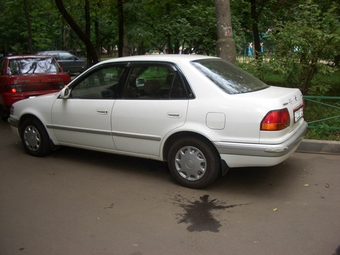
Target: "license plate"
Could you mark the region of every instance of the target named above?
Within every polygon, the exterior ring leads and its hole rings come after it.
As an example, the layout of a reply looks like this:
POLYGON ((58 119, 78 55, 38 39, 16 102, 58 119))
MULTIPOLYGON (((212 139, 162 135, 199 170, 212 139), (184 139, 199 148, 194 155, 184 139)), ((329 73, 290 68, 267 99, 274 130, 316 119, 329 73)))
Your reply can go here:
POLYGON ((294 111, 294 122, 296 123, 297 121, 303 117, 303 108, 302 106, 294 111))

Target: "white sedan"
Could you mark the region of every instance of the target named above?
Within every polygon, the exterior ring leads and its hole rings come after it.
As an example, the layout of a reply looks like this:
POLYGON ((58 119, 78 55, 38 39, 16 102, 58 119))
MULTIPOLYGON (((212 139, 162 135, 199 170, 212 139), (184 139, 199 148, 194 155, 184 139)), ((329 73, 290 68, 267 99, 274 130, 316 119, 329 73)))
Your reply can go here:
POLYGON ((296 150, 307 130, 307 125, 303 117, 304 103, 302 94, 298 89, 269 86, 237 67, 218 58, 195 55, 145 55, 112 59, 98 63, 77 77, 58 93, 23 100, 13 104, 9 121, 12 130, 19 135, 26 151, 33 156, 44 156, 60 146, 68 146, 111 153, 147 158, 167 162, 172 175, 182 185, 192 188, 202 188, 213 182, 218 175, 226 173, 228 168, 274 166, 284 161, 296 150))

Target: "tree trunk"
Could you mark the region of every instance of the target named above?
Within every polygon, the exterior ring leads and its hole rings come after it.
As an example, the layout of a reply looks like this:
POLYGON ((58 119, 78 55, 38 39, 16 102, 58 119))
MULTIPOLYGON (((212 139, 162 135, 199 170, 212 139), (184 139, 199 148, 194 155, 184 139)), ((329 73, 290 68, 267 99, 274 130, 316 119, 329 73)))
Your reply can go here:
MULTIPOLYGON (((174 51, 172 48, 171 38, 172 40, 171 35, 169 32, 167 35, 167 45, 168 47, 167 52, 168 54, 177 53, 175 49, 174 51)), ((166 14, 170 16, 171 8, 170 10, 170 5, 168 2, 166 5, 166 14)))
POLYGON ((232 28, 231 19, 230 4, 229 0, 215 0, 216 15, 217 25, 217 35, 218 39, 216 45, 217 56, 234 64, 236 64, 236 51, 235 42, 232 36, 232 28))
POLYGON ((29 12, 27 0, 24 0, 24 8, 27 25, 28 33, 28 50, 30 54, 33 54, 32 41, 32 32, 30 19, 29 14, 29 12))
POLYGON ((119 18, 118 31, 118 37, 119 35, 118 42, 118 57, 123 57, 124 55, 124 23, 123 6, 123 0, 118 0, 117 6, 119 18))
MULTIPOLYGON (((55 2, 59 11, 65 20, 83 43, 85 44, 87 53, 88 67, 99 62, 99 59, 94 46, 93 45, 89 36, 83 32, 79 26, 65 8, 63 2, 63 0, 55 0, 55 2)), ((86 23, 88 24, 91 22, 88 20, 86 20, 86 23)), ((88 0, 85 0, 85 6, 88 2, 88 0)), ((88 18, 87 14, 85 18, 88 18)))
POLYGON ((102 46, 100 40, 99 24, 99 23, 96 19, 95 24, 95 39, 96 37, 95 42, 96 40, 95 44, 95 48, 97 49, 97 55, 100 56, 102 52, 102 46))
POLYGON ((258 24, 258 16, 257 11, 256 0, 250 0, 251 6, 251 10, 252 24, 255 50, 255 56, 257 60, 261 55, 261 48, 259 35, 258 24))

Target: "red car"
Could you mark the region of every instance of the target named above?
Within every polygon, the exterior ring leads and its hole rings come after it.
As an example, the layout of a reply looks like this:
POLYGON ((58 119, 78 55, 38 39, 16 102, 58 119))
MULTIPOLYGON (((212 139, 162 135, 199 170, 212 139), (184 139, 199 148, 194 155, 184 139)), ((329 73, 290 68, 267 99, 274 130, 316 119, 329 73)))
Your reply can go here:
POLYGON ((69 75, 63 71, 63 70, 56 60, 50 56, 25 55, 23 56, 9 56, 5 57, 0 60, 0 112, 3 120, 7 119, 9 115, 9 109, 14 102, 27 98, 60 91, 63 87, 69 83, 71 79, 69 75))

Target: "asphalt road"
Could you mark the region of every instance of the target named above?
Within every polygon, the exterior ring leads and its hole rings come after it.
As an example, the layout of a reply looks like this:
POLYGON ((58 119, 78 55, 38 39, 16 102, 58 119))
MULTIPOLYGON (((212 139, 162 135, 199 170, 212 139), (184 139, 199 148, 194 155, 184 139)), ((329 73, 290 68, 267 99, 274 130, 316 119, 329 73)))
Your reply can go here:
POLYGON ((340 155, 296 153, 284 163, 272 168, 252 168, 234 169, 204 190, 194 190, 181 187, 174 182, 164 163, 141 159, 131 158, 70 148, 62 148, 46 158, 36 158, 26 154, 18 138, 11 131, 7 123, 0 122, 0 159, 1 163, 0 178, 0 255, 86 255, 90 254, 129 255, 189 255, 194 254, 213 255, 263 254, 288 255, 300 254, 317 255, 340 255, 340 155))

